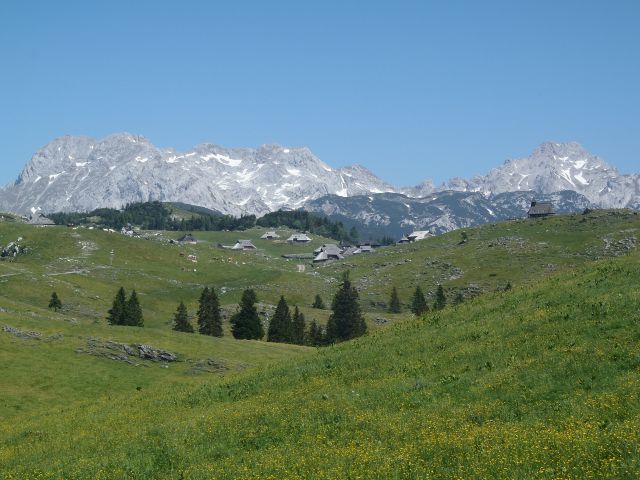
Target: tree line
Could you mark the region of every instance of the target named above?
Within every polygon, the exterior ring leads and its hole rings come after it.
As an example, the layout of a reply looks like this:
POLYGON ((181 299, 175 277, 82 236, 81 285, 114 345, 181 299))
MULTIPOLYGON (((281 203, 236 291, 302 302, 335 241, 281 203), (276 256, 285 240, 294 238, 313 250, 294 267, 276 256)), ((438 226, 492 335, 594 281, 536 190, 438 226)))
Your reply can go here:
MULTIPOLYGON (((367 326, 359 304, 359 296, 357 290, 351 282, 348 271, 343 274, 342 280, 331 304, 332 313, 325 328, 314 319, 308 325, 304 315, 296 304, 292 312, 284 296, 281 296, 266 331, 267 341, 302 345, 321 346, 358 337, 366 333, 367 326)), ((237 311, 230 317, 231 331, 234 338, 239 339, 260 340, 264 338, 265 332, 257 310, 258 297, 253 289, 247 289, 243 292, 237 311)), ((220 303, 214 288, 205 287, 199 298, 196 318, 198 334, 220 337, 224 336, 220 303)), ((141 307, 135 289, 127 299, 124 287, 120 287, 108 312, 107 318, 108 324, 143 327, 144 323, 141 307)), ((438 285, 431 308, 421 288, 417 286, 411 299, 410 310, 416 315, 423 315, 431 309, 441 311, 447 304, 447 299, 442 285, 438 285)), ((176 331, 191 333, 196 331, 191 323, 186 305, 181 300, 173 317, 172 328, 176 331)), ((395 285, 391 291, 388 309, 389 313, 401 313, 401 303, 395 285)), ((57 311, 62 308, 62 303, 56 292, 52 292, 48 307, 57 311)), ((325 305, 320 295, 316 295, 311 307, 324 310, 325 305)), ((452 302, 457 305, 465 300, 459 291, 452 302)), ((512 287, 508 282, 505 292, 512 287)))
MULTIPOLYGON (((366 334, 367 328, 360 306, 358 292, 346 272, 331 304, 332 313, 325 328, 314 319, 308 325, 304 315, 296 305, 292 310, 282 295, 265 332, 257 310, 258 297, 253 289, 244 290, 237 311, 230 317, 231 333, 237 339, 262 340, 266 336, 267 341, 302 345, 321 346, 354 338, 366 334)), ((205 287, 200 295, 196 317, 198 334, 220 337, 224 336, 219 298, 213 288, 205 287)), ((107 320, 109 324, 142 327, 144 323, 141 307, 135 289, 127 299, 124 287, 120 287, 115 296, 112 306, 108 311, 107 320)), ((172 320, 172 330, 188 333, 195 333, 185 302, 180 301, 172 320)), ((58 310, 62 306, 59 298, 54 291, 48 307, 58 310)), ((312 307, 324 310, 325 306, 320 296, 316 295, 312 307)))
POLYGON ((343 223, 339 221, 333 221, 327 217, 314 214, 303 210, 287 211, 279 210, 279 211, 267 213, 256 221, 256 225, 269 228, 286 227, 297 230, 304 231, 341 241, 350 242, 358 242, 359 238, 359 234, 356 228, 347 229, 343 223))
POLYGON ((134 225, 146 230, 195 231, 241 231, 257 226, 272 228, 286 227, 328 237, 340 241, 357 242, 360 237, 356 228, 347 229, 342 222, 336 222, 324 216, 304 211, 280 211, 269 213, 260 218, 253 215, 234 216, 210 213, 202 210, 194 210, 191 218, 176 218, 165 204, 158 201, 127 204, 122 210, 109 208, 99 208, 87 213, 72 213, 58 212, 48 215, 57 225, 80 225, 93 224, 118 230, 129 225, 134 225))
POLYGON ((237 217, 226 215, 218 215, 202 212, 195 212, 191 218, 176 218, 165 204, 158 201, 153 202, 131 203, 126 205, 123 209, 103 208, 96 209, 90 212, 76 212, 72 213, 58 212, 48 215, 57 225, 76 225, 95 224, 107 228, 120 229, 129 225, 134 225, 147 230, 165 230, 178 231, 197 230, 201 231, 242 230, 253 227, 256 222, 256 217, 252 215, 237 217))
MULTIPOLYGON (((416 315, 422 315, 426 313, 431 309, 436 310, 441 310, 446 307, 448 301, 447 300, 444 289, 442 285, 438 285, 433 303, 430 308, 425 295, 419 285, 417 286, 412 297, 410 305, 410 311, 416 315)), ((388 309, 389 313, 401 313, 401 304, 396 287, 394 285, 392 288, 388 305, 388 309)), ((454 298, 453 304, 459 304, 463 302, 464 298, 462 294, 459 291, 454 298)))
MULTIPOLYGON (((307 327, 304 315, 296 305, 292 314, 290 307, 282 295, 267 329, 267 341, 288 343, 304 345, 321 346, 354 338, 366 333, 367 327, 359 305, 358 293, 350 280, 348 271, 346 272, 332 302, 332 311, 325 329, 314 319, 307 327)), ((231 317, 232 333, 235 338, 261 340, 265 333, 260 322, 255 305, 257 298, 254 290, 245 290, 241 298, 239 311, 231 317)), ((324 308, 324 303, 317 294, 313 304, 313 308, 324 308)))

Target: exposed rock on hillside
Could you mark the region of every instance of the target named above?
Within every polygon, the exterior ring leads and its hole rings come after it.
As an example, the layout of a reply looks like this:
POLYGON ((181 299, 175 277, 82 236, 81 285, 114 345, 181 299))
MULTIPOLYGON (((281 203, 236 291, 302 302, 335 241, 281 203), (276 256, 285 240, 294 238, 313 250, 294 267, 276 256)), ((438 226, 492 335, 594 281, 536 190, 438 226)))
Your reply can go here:
POLYGON ((8 325, 6 325, 1 329, 5 332, 19 338, 32 339, 39 339, 43 336, 40 332, 34 331, 24 331, 8 325))
POLYGON ((22 254, 28 253, 29 249, 25 246, 21 244, 22 238, 18 238, 18 240, 10 243, 4 247, 0 247, 0 260, 11 260, 22 254))
POLYGON ((134 359, 150 360, 157 362, 174 362, 178 360, 177 355, 171 352, 165 350, 142 344, 131 344, 121 343, 109 340, 105 341, 94 338, 88 338, 86 348, 77 348, 76 353, 84 353, 113 360, 122 361, 134 365, 138 364, 134 359))

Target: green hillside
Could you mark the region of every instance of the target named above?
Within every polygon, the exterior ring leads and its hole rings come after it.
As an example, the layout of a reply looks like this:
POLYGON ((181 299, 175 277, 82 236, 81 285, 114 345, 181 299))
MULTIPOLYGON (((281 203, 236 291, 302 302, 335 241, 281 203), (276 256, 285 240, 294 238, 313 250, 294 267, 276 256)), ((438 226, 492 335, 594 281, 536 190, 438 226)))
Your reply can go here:
MULTIPOLYGON (((0 280, 7 296, 33 306, 44 306, 52 289, 56 290, 67 304, 67 313, 102 319, 118 287, 134 288, 140 293, 148 325, 166 325, 179 299, 193 303, 205 284, 225 289, 220 298, 226 304, 237 302, 243 288, 256 288, 260 299, 275 304, 282 293, 294 304, 310 306, 316 293, 329 301, 344 270, 349 270, 361 292, 364 310, 381 313, 385 310, 391 286, 396 285, 405 308, 409 304, 412 291, 419 285, 433 296, 437 284, 443 284, 450 300, 459 292, 468 297, 505 287, 508 282, 515 285, 533 282, 555 271, 574 267, 598 258, 625 254, 632 246, 631 239, 640 227, 640 219, 637 214, 625 211, 602 211, 584 215, 571 215, 536 221, 515 220, 466 230, 468 241, 462 244, 460 230, 410 245, 385 247, 372 254, 349 257, 344 261, 328 265, 315 266, 308 260, 283 259, 282 255, 311 253, 317 246, 335 241, 318 236, 308 245, 290 245, 282 240, 273 242, 258 239, 267 229, 255 228, 240 232, 194 232, 200 243, 186 246, 170 245, 167 240, 180 238, 181 232, 148 232, 145 239, 128 237, 95 229, 58 227, 38 228, 18 223, 0 223, 0 246, 21 237, 32 252, 10 263, 3 262, 0 280), (258 252, 236 252, 218 248, 218 244, 233 245, 237 239, 251 239, 258 248, 258 252)), ((283 239, 288 237, 292 230, 277 230, 283 239)))
MULTIPOLYGON (((12 262, 0 262, 0 325, 42 334, 35 340, 0 330, 0 361, 7 367, 0 378, 0 473, 6 478, 637 478, 640 473, 640 258, 636 246, 640 220, 631 212, 606 211, 530 222, 514 221, 467 230, 467 241, 457 232, 316 268, 280 258, 289 245, 269 243, 258 253, 221 251, 215 245, 236 239, 234 232, 203 232, 201 244, 185 247, 169 244, 170 232, 139 240, 96 230, 59 228, 39 229, 15 223, 0 224, 0 246, 21 235, 31 251, 12 262), (343 270, 350 269, 373 332, 357 340, 322 349, 204 337, 170 332, 169 321, 178 301, 184 298, 193 313, 198 293, 204 284, 226 289, 220 300, 231 309, 244 288, 255 287, 261 300, 272 305, 282 293, 324 321, 328 312, 308 308, 316 292, 329 302, 343 270), (417 284, 430 293, 442 282, 450 299, 455 292, 465 293, 465 302, 415 320, 410 314, 389 315, 383 311, 391 285, 396 285, 405 304, 417 284), (144 360, 137 366, 81 352, 92 340, 147 344, 177 353, 179 361, 166 365, 144 360), (118 285, 138 290, 145 315, 145 328, 107 326, 104 317, 118 285), (57 291, 66 307, 56 315, 45 308, 52 289, 57 291), (200 368, 205 360, 215 360, 208 372, 200 368), (500 292, 509 281, 513 289, 500 292), (196 254, 197 265, 187 258, 196 254)), ((242 233, 258 245, 259 228, 242 233)))

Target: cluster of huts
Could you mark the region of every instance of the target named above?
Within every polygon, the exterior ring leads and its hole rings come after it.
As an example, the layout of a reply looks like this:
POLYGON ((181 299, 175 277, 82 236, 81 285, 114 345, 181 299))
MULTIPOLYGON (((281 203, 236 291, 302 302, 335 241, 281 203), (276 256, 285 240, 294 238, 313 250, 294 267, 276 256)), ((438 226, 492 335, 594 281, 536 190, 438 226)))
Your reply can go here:
MULTIPOLYGON (((331 261, 342 260, 348 256, 371 253, 381 245, 372 242, 353 245, 345 243, 335 244, 324 244, 313 251, 312 261, 317 264, 331 261)), ((537 202, 533 199, 527 215, 531 218, 545 217, 554 214, 553 205, 549 202, 537 202)), ((397 243, 404 244, 417 242, 432 237, 433 233, 427 230, 413 232, 402 237, 397 243)), ((250 239, 238 239, 234 245, 218 245, 224 248, 237 251, 249 251, 258 249, 250 239)), ((285 240, 290 244, 307 244, 313 240, 305 233, 299 232, 291 235, 285 240)), ((196 244, 197 240, 191 232, 177 239, 177 243, 184 244, 196 244)), ((259 239, 264 240, 274 241, 282 238, 274 231, 267 231, 259 239)), ((134 232, 127 231, 123 228, 123 234, 130 235, 134 232)))
POLYGON ((379 244, 368 242, 370 243, 361 244, 356 246, 348 244, 342 243, 340 245, 332 244, 325 244, 315 250, 314 253, 313 263, 321 263, 334 260, 341 260, 349 256, 367 253, 371 253, 375 250, 373 249, 381 246, 379 244))
MULTIPOLYGON (((257 248, 250 239, 238 239, 234 245, 221 245, 222 248, 239 251, 243 251, 256 250, 257 248)), ((312 239, 305 233, 297 233, 290 236, 287 240, 288 243, 295 244, 305 244, 311 242, 312 239)), ((192 233, 188 233, 177 239, 175 243, 184 244, 197 244, 197 239, 192 233)), ((259 238, 265 240, 277 240, 281 237, 274 231, 268 231, 259 238)))
MULTIPOLYGON (((251 240, 243 239, 239 239, 233 246, 229 246, 223 247, 233 250, 242 250, 240 251, 255 250, 256 247, 251 240)), ((297 233, 290 236, 287 240, 288 243, 293 244, 302 244, 309 243, 312 239, 304 233, 297 233)), ((260 239, 267 240, 276 240, 280 239, 280 235, 273 231, 268 231, 260 237, 260 239)))

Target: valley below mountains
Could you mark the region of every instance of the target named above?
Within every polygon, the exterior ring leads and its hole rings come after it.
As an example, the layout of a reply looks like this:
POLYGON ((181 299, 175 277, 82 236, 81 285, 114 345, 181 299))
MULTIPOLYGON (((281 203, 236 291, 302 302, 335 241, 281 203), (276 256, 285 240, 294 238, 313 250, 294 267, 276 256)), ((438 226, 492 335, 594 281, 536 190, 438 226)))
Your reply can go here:
POLYGON ((265 145, 256 149, 244 148, 230 149, 211 144, 198 145, 185 152, 158 148, 144 137, 123 133, 96 140, 88 137, 66 136, 54 140, 36 152, 24 168, 16 181, 0 189, 0 210, 19 214, 85 211, 103 207, 120 208, 129 203, 151 201, 181 202, 205 207, 223 214, 235 215, 250 214, 260 215, 281 209, 302 209, 323 214, 357 228, 367 237, 387 235, 398 236, 414 230, 430 230, 437 233, 479 224, 524 216, 531 199, 552 201, 558 213, 582 211, 586 207, 624 208, 640 209, 640 174, 622 175, 614 168, 576 143, 543 143, 529 157, 507 161, 487 174, 469 179, 456 178, 436 187, 430 179, 414 187, 396 187, 379 178, 362 165, 332 168, 306 148, 288 148, 275 145, 265 145))

